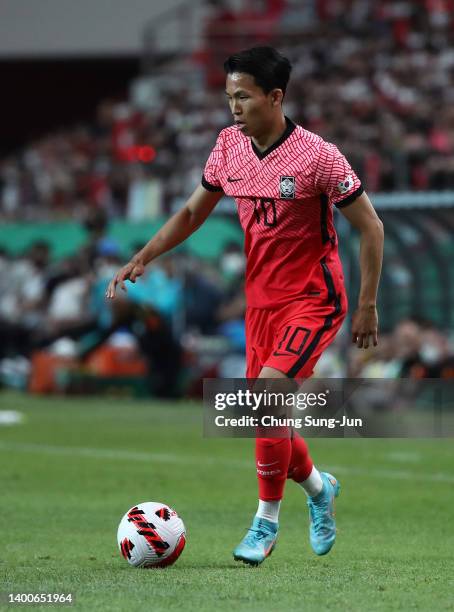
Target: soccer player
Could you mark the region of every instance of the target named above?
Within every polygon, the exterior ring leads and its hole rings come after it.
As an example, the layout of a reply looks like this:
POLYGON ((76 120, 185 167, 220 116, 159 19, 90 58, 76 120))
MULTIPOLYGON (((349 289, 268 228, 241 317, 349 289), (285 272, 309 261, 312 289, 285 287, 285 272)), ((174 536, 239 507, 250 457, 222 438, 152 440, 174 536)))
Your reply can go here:
MULTIPOLYGON (((206 164, 201 183, 183 206, 111 281, 106 296, 114 298, 117 285, 125 289, 125 280, 136 281, 148 263, 185 240, 204 222, 224 194, 234 198, 245 235, 247 311, 246 315, 247 377, 268 379, 309 378, 322 352, 332 342, 346 315, 347 301, 333 220, 334 205, 361 234, 360 259, 361 281, 358 306, 352 317, 352 341, 361 349, 377 344, 378 323, 376 302, 383 248, 383 227, 357 176, 337 147, 284 117, 282 105, 291 70, 290 62, 271 47, 257 47, 233 55, 225 61, 226 93, 235 124, 221 131, 206 164)), ((334 500, 340 490, 336 477, 316 470, 304 439, 294 432, 291 437, 256 438, 256 463, 259 493, 258 509, 246 536, 234 551, 234 558, 252 565, 260 564, 272 551, 277 539, 279 510, 287 477, 299 483, 306 493, 310 516, 310 542, 315 553, 321 555, 328 553, 335 541, 334 500)))

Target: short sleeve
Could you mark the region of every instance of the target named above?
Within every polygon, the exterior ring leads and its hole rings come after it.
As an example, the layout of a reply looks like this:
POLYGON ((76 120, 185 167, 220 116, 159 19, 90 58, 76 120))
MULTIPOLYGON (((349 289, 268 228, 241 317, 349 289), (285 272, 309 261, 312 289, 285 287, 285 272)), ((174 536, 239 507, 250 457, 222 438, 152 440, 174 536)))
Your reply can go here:
POLYGON ((334 144, 330 143, 324 142, 321 148, 319 157, 315 173, 315 184, 317 191, 325 194, 328 198, 329 204, 341 208, 353 202, 364 191, 360 180, 352 169, 349 163, 334 144))
POLYGON ((202 178, 202 186, 209 191, 216 192, 223 191, 219 178, 219 170, 223 161, 222 132, 218 137, 215 146, 211 152, 205 165, 204 172, 202 178))

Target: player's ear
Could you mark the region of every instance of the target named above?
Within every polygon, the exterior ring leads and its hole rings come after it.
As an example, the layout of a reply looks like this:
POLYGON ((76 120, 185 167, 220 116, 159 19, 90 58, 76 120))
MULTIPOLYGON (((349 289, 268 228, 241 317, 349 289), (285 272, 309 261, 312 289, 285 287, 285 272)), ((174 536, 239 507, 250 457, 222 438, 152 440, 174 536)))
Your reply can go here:
POLYGON ((272 106, 279 106, 282 104, 283 98, 283 92, 281 89, 275 88, 277 89, 274 89, 270 92, 271 96, 271 100, 272 106))

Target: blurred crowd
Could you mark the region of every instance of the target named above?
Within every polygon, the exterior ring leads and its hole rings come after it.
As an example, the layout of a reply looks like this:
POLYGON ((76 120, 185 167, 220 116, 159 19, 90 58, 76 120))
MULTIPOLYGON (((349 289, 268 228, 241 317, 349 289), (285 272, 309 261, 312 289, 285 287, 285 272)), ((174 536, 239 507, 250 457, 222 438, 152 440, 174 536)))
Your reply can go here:
POLYGON ((232 122, 222 92, 222 61, 228 53, 253 44, 274 44, 294 62, 293 76, 286 100, 286 113, 296 121, 340 146, 364 181, 368 191, 449 189, 454 188, 454 0, 304 0, 263 0, 237 3, 217 0, 207 4, 204 45, 192 58, 193 81, 181 78, 181 71, 173 63, 151 106, 144 110, 129 102, 103 101, 91 125, 73 126, 44 135, 0 160, 0 220, 85 219, 91 208, 102 208, 111 217, 125 217, 139 221, 170 213, 199 182, 203 165, 219 130, 232 122))
MULTIPOLYGON (((87 377, 140 376, 146 383, 146 392, 159 396, 200 395, 203 377, 241 378, 245 374, 244 293, 242 282, 245 261, 240 246, 229 243, 215 265, 196 259, 184 251, 171 254, 148 267, 145 276, 134 285, 128 282, 128 291, 109 303, 105 299, 107 284, 121 264, 119 247, 113 239, 105 236, 99 222, 87 245, 77 256, 53 263, 47 242, 38 241, 21 257, 13 260, 0 251, 0 383, 39 392, 89 392, 96 389, 88 385, 87 377), (58 378, 63 369, 66 373, 63 384, 58 378)), ((350 344, 348 321, 333 344, 324 353, 314 372, 318 377, 409 378, 452 378, 454 374, 454 348, 448 337, 427 320, 408 317, 387 333, 381 334, 378 348, 361 351, 350 344)))
POLYGON ((322 0, 318 2, 293 2, 294 9, 282 18, 290 29, 296 29, 292 43, 285 43, 290 36, 282 36, 280 47, 295 61, 290 114, 309 129, 336 143, 346 154, 361 175, 369 191, 451 189, 454 185, 454 3, 450 0, 387 1, 355 0, 345 2, 322 0), (300 28, 305 29, 304 37, 296 32, 300 28))
POLYGON ((390 333, 380 334, 379 345, 373 349, 362 351, 354 348, 350 348, 347 373, 349 377, 377 378, 454 378, 454 348, 452 342, 453 338, 450 338, 430 321, 419 317, 412 317, 401 320, 390 333))
MULTIPOLYGON (((158 396, 177 396, 198 386, 204 375, 244 376, 244 321, 245 302, 242 280, 244 272, 244 256, 239 245, 228 243, 218 262, 214 265, 194 258, 186 252, 171 253, 148 267, 146 273, 136 284, 129 283, 126 294, 119 289, 117 298, 109 303, 105 298, 107 284, 123 262, 118 244, 100 231, 102 224, 98 223, 84 249, 75 256, 56 262, 52 261, 49 245, 43 241, 36 242, 23 256, 13 259, 0 250, 0 383, 41 392, 58 390, 57 380, 49 380, 49 367, 69 367, 73 374, 87 373, 107 377, 122 375, 142 376, 147 381, 148 391, 158 396), (32 381, 37 378, 37 387, 32 381)), ((91 391, 84 385, 79 391, 91 391)))
MULTIPOLYGON (((85 248, 75 256, 54 262, 48 244, 40 240, 18 259, 0 249, 0 382, 39 391, 68 390, 90 391, 90 375, 146 375, 148 391, 160 396, 199 393, 203 376, 240 377, 244 376, 244 257, 238 245, 230 243, 215 264, 195 259, 184 251, 164 257, 148 268, 144 279, 108 305, 104 298, 107 282, 122 262, 119 246, 107 234, 107 222, 118 217, 141 223, 169 214, 182 203, 200 181, 203 165, 219 130, 232 122, 222 89, 222 61, 230 52, 256 44, 275 44, 293 63, 293 78, 284 103, 287 116, 338 145, 361 176, 368 191, 454 189, 454 0, 389 1, 355 0, 259 0, 239 3, 213 0, 208 4, 203 47, 189 58, 195 79, 182 79, 177 63, 167 70, 164 80, 153 81, 154 103, 147 108, 130 101, 101 101, 91 124, 74 125, 48 133, 0 159, 0 221, 26 221, 69 220, 83 223, 91 236, 85 248), (61 376, 63 365, 69 375, 61 376)), ((452 377, 454 373, 454 346, 431 322, 411 317, 381 336, 379 348, 362 352, 350 346, 347 327, 325 353, 316 368, 316 376, 399 378, 452 377)))

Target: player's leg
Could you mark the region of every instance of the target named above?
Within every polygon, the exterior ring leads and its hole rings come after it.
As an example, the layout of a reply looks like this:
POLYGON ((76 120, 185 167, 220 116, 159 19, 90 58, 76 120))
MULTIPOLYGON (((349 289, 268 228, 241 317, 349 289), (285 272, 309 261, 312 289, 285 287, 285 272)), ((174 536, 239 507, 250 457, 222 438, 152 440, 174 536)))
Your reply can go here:
MULTIPOLYGON (((268 528, 269 534, 267 542, 273 543, 272 552, 277 535, 279 513, 284 491, 286 479, 291 478, 301 486, 306 492, 310 515, 310 540, 313 550, 319 555, 326 554, 333 546, 336 534, 336 528, 334 518, 334 498, 339 494, 339 482, 331 475, 320 471, 314 466, 305 440, 294 431, 282 431, 283 437, 256 437, 256 461, 259 490, 259 503, 253 526, 259 524, 268 528)), ((289 381, 282 372, 269 367, 262 368, 261 377, 272 378, 283 378, 283 392, 289 392, 289 381)), ((261 556, 266 557, 264 549, 261 556)))
MULTIPOLYGON (((280 503, 285 485, 291 454, 290 436, 287 431, 285 436, 273 438, 257 436, 256 441, 256 464, 259 488, 259 508, 257 513, 258 517, 277 523, 280 503)), ((279 380, 288 382, 288 377, 277 369, 268 367, 263 368, 262 364, 272 349, 276 331, 272 313, 263 309, 248 308, 246 314, 246 357, 247 363, 246 378, 255 380, 255 386, 263 387, 263 381, 274 381, 274 384, 279 384, 279 380)))
MULTIPOLYGON (((277 540, 279 511, 287 477, 292 451, 289 428, 277 428, 274 432, 277 437, 260 437, 260 431, 256 439, 256 464, 259 493, 258 509, 246 536, 234 551, 234 559, 253 565, 259 565, 273 550, 277 540)), ((281 386, 284 392, 289 390, 288 379, 282 372, 273 368, 266 367, 261 369, 258 378, 266 381, 265 388, 269 391, 279 392, 281 386), (284 382, 279 386, 279 380, 284 382)), ((255 388, 263 389, 263 384, 259 379, 255 388)))
MULTIPOLYGON (((310 533, 311 544, 316 554, 326 554, 332 547, 335 537, 335 525, 333 517, 334 497, 338 495, 339 485, 331 475, 319 472, 312 463, 306 443, 299 435, 272 437, 258 436, 256 440, 256 462, 259 487, 259 506, 251 528, 244 539, 234 552, 235 558, 255 565, 261 563, 274 549, 277 534, 279 512, 284 490, 286 478, 290 477, 300 484, 307 493, 311 518, 310 533)), ((307 302, 297 305, 295 312, 284 312, 279 326, 273 322, 274 313, 270 316, 259 310, 250 310, 246 317, 248 377, 286 381, 284 392, 289 390, 288 379, 294 377, 307 378, 311 376, 315 364, 324 349, 330 344, 341 324, 346 310, 339 295, 335 304, 312 304, 307 302), (259 363, 265 364, 259 373, 259 363), (269 342, 272 334, 273 343, 269 342)))
POLYGON ((307 442, 293 429, 291 441, 291 455, 287 477, 301 485, 309 497, 313 497, 319 494, 323 487, 323 482, 320 473, 315 466, 310 455, 307 442))
MULTIPOLYGON (((312 375, 314 367, 323 351, 333 340, 345 317, 346 309, 346 297, 340 292, 332 302, 323 303, 316 301, 307 301, 298 307, 301 311, 287 312, 277 334, 276 346, 264 365, 277 368, 289 376, 301 379, 307 379, 312 375)), ((322 555, 328 553, 334 544, 336 536, 336 527, 334 517, 334 500, 339 493, 340 486, 337 480, 330 474, 318 471, 311 460, 305 441, 294 432, 292 440, 292 454, 289 465, 288 477, 300 484, 306 493, 310 516, 310 542, 315 554, 322 555)))
POLYGON ((334 499, 339 495, 340 484, 331 474, 319 471, 312 463, 305 440, 295 432, 292 439, 292 454, 288 476, 302 487, 306 493, 310 516, 310 542, 315 554, 322 555, 328 553, 334 544, 336 535, 336 527, 334 517, 334 499))

